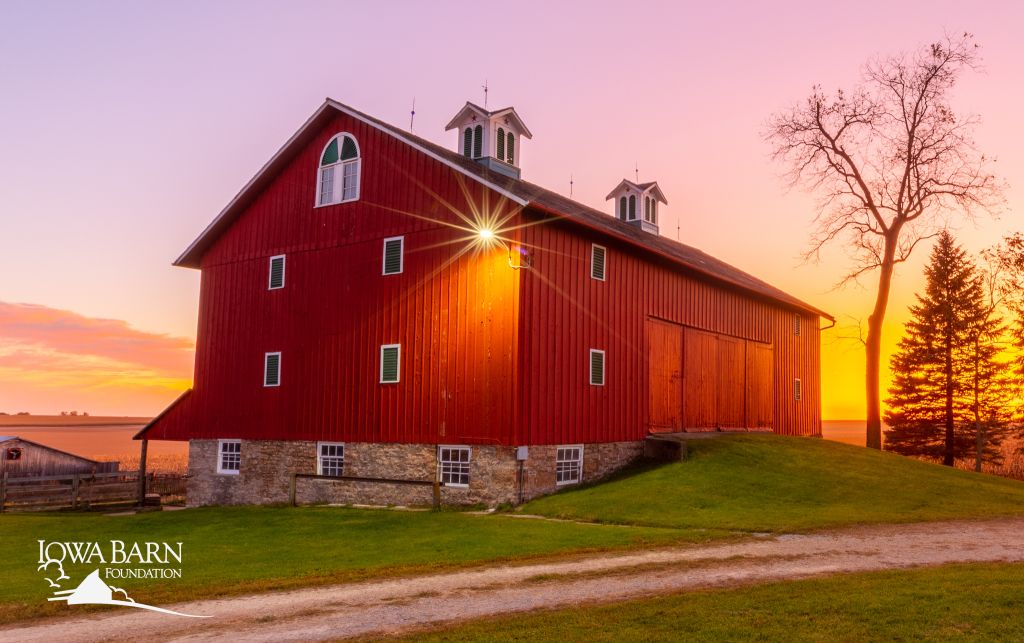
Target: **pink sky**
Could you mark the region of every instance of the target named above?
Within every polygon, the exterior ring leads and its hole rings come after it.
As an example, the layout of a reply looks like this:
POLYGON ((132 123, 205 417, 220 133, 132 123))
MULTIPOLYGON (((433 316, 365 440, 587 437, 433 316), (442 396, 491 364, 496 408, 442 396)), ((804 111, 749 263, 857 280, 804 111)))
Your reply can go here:
MULTIPOLYGON (((455 144, 442 127, 466 99, 482 101, 481 84, 489 81, 491 106, 515 105, 535 135, 522 148, 523 178, 566 193, 573 175, 577 200, 604 209, 603 196, 638 163, 642 180, 659 180, 670 203, 662 212, 662 233, 703 249, 836 314, 842 323, 867 316, 872 289, 829 291, 846 264, 842 251, 830 252, 819 267, 799 264, 813 214, 812 196, 786 192, 760 135, 768 115, 804 97, 814 82, 832 88, 854 84, 861 64, 873 54, 911 49, 949 32, 972 31, 983 48, 985 72, 965 78, 956 95, 956 106, 982 115, 977 137, 981 149, 999 158, 998 171, 1012 185, 1002 220, 957 225, 967 248, 978 250, 1022 225, 1018 213, 1024 200, 1024 129, 1021 125, 1024 9, 1019 3, 891 2, 827 3, 550 3, 165 3, 5 3, 0 6, 0 141, 0 231, 3 235, 0 334, 0 410, 46 412, 76 408, 94 413, 147 414, 158 412, 192 377, 188 349, 195 333, 199 272, 169 266, 174 259, 327 95, 405 128, 414 96, 417 134, 445 144, 455 144), (42 312, 121 338, 106 342, 76 342, 42 312), (54 374, 75 371, 80 380, 54 374)), ((826 418, 861 416, 861 350, 827 332, 823 340, 823 389, 826 418)), ((928 248, 921 248, 916 261, 902 268, 895 284, 887 345, 895 343, 928 248)))

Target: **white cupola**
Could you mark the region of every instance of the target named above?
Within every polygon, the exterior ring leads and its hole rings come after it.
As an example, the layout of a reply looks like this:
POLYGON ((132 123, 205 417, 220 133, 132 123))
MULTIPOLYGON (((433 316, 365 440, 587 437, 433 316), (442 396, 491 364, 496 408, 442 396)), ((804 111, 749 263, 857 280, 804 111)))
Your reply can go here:
POLYGON ((658 217, 659 203, 667 205, 667 201, 657 182, 635 183, 624 178, 617 187, 607 196, 605 200, 612 200, 615 214, 619 219, 653 234, 658 234, 658 217))
POLYGON ((468 101, 465 106, 456 114, 446 127, 445 131, 457 129, 457 150, 465 156, 476 160, 493 170, 515 178, 520 178, 519 155, 521 138, 532 139, 532 134, 512 106, 491 112, 468 101))

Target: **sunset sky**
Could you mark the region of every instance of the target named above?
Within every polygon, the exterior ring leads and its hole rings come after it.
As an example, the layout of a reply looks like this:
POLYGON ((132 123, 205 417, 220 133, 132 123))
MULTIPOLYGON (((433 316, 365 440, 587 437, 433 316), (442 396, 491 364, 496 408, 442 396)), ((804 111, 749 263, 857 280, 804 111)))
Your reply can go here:
MULTIPOLYGON (((863 417, 863 350, 841 336, 870 310, 874 275, 861 288, 831 289, 849 263, 839 246, 814 265, 801 264, 815 210, 812 195, 787 191, 762 136, 767 117, 805 97, 814 83, 830 89, 855 85, 862 64, 873 55, 910 50, 948 33, 972 32, 982 47, 984 70, 964 78, 953 97, 956 108, 982 116, 976 136, 980 149, 997 158, 996 172, 1009 183, 1008 207, 998 220, 953 221, 955 233, 969 250, 980 250, 1010 231, 1023 229, 1024 185, 1024 40, 1024 2, 925 2, 650 3, 332 2, 261 3, 7 2, 0 4, 0 142, 0 271, 0 411, 46 413, 74 409, 113 415, 155 415, 191 382, 200 273, 169 264, 328 95, 404 128, 415 97, 415 133, 453 147, 442 127, 467 99, 482 103, 484 80, 490 85, 490 107, 514 105, 535 135, 520 151, 524 179, 567 194, 574 176, 574 199, 611 212, 603 197, 638 164, 641 180, 658 180, 670 203, 662 211, 662 234, 701 248, 836 315, 839 329, 823 333, 823 412, 826 420, 863 417)), ((897 340, 929 249, 924 247, 896 275, 885 342, 887 354, 897 340)))

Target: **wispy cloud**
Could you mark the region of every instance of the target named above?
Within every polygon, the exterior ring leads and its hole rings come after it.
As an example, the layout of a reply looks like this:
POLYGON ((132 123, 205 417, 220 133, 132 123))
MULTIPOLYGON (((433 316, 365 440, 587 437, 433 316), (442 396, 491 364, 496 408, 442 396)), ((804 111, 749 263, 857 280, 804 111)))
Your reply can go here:
POLYGON ((191 378, 194 344, 190 339, 137 330, 122 320, 88 317, 74 312, 37 305, 0 302, 0 407, 22 410, 26 408, 46 412, 69 408, 97 411, 89 406, 100 405, 99 412, 116 413, 119 405, 126 413, 157 412, 162 399, 170 400, 179 391, 187 387, 191 378))

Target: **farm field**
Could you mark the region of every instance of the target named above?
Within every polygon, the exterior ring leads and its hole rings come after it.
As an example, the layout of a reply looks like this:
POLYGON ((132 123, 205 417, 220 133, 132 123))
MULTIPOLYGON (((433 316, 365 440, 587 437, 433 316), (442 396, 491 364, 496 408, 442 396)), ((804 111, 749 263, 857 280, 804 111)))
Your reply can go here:
POLYGON ((454 512, 415 512, 329 507, 215 507, 115 517, 92 514, 0 514, 0 550, 9 553, 0 563, 6 591, 0 597, 0 622, 57 613, 35 568, 36 539, 184 541, 183 578, 172 583, 137 581, 132 598, 157 603, 428 572, 489 563, 574 555, 584 552, 643 549, 741 537, 748 532, 795 532, 842 525, 1024 515, 1024 483, 965 472, 821 440, 767 436, 732 436, 692 443, 691 459, 684 463, 636 469, 605 484, 568 491, 528 503, 521 512, 621 524, 602 525, 454 512))
POLYGON ((690 592, 632 601, 460 623, 457 628, 412 634, 401 641, 511 641, 534 640, 584 641, 771 640, 784 641, 947 640, 1021 640, 1024 636, 1024 621, 1019 617, 1024 606, 1024 564, 974 564, 853 574, 732 589, 690 592))

